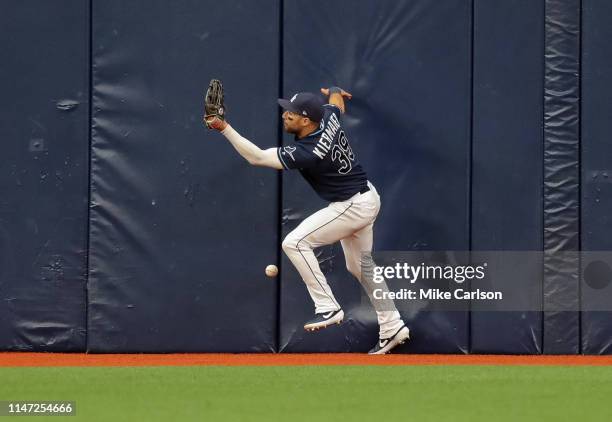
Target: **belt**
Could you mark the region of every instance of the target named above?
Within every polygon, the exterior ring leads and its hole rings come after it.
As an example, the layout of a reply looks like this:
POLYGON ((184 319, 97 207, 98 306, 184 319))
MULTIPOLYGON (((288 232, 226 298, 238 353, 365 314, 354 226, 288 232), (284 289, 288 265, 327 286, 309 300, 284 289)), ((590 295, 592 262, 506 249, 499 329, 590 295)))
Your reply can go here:
POLYGON ((363 194, 371 190, 370 189, 370 188, 367 184, 366 186, 362 188, 359 192, 361 194, 363 194))

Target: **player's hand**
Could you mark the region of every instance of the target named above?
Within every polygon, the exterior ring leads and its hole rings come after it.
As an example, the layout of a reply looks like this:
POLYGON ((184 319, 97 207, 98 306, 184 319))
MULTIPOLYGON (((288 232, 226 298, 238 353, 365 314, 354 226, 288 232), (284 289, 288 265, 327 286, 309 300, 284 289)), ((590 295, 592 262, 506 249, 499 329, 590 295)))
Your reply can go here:
MULTIPOLYGON (((348 99, 352 99, 352 94, 351 94, 343 89, 341 89, 340 95, 344 98, 348 99)), ((321 88, 321 93, 327 96, 329 96, 329 88, 321 88)))
POLYGON ((215 116, 204 116, 204 122, 207 126, 211 128, 219 131, 223 131, 227 126, 228 124, 226 121, 222 120, 215 116))

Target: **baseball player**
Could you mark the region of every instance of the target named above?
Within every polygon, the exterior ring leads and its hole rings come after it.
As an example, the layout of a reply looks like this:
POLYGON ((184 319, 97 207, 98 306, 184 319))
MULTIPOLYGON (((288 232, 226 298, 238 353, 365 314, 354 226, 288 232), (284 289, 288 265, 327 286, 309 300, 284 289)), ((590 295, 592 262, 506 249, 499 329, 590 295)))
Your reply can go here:
MULTIPOLYGON (((298 170, 320 197, 329 202, 328 206, 307 217, 298 227, 288 234, 282 243, 282 248, 301 276, 315 305, 315 316, 304 324, 304 328, 310 332, 343 322, 344 314, 320 268, 313 249, 340 241, 345 257, 347 269, 358 279, 373 301, 372 291, 375 287, 364 273, 369 273, 374 264, 369 256, 373 243, 373 226, 380 209, 380 197, 356 157, 341 123, 341 116, 345 111, 345 99, 351 99, 352 95, 338 87, 321 88, 321 93, 330 99, 326 104, 321 94, 299 92, 289 99, 278 99, 283 111, 282 118, 285 131, 294 135, 295 141, 288 147, 261 149, 241 135, 226 121, 215 116, 205 116, 206 126, 218 130, 229 141, 239 154, 251 164, 281 170, 298 170)), ((379 340, 369 354, 384 354, 409 339, 409 331, 392 301, 379 299, 375 305, 379 327, 379 340)))

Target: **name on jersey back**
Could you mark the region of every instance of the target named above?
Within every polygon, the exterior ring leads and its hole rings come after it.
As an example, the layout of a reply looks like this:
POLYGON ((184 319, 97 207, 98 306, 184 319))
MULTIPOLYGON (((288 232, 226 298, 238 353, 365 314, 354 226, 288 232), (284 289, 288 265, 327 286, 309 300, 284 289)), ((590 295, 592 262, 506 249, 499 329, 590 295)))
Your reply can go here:
POLYGON ((319 140, 313 149, 313 153, 319 157, 320 159, 324 159, 325 155, 328 153, 332 146, 336 134, 340 127, 340 123, 338 118, 335 113, 331 115, 319 140))

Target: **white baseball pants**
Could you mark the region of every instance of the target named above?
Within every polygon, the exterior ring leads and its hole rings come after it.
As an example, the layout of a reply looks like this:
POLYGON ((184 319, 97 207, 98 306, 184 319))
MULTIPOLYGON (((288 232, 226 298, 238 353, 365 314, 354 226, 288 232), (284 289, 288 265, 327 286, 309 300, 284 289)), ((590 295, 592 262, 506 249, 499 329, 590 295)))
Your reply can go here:
MULTIPOLYGON (((283 249, 300 274, 315 305, 315 313, 322 313, 340 309, 340 306, 336 300, 321 270, 313 249, 340 241, 342 246, 348 271, 358 279, 371 300, 373 299, 373 288, 387 289, 384 283, 373 285, 371 281, 362 276, 362 264, 365 272, 374 265, 373 260, 365 258, 363 263, 362 256, 369 256, 373 243, 373 225, 380 208, 380 197, 372 184, 367 183, 371 190, 363 194, 358 193, 346 201, 330 203, 328 207, 321 209, 307 218, 295 229, 287 235, 282 244, 283 249)), ((377 299, 376 312, 382 338, 388 337, 404 325, 399 313, 390 299, 386 303, 381 299, 377 299)))

